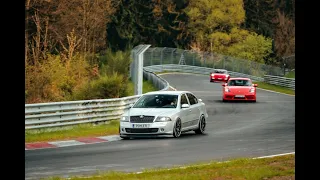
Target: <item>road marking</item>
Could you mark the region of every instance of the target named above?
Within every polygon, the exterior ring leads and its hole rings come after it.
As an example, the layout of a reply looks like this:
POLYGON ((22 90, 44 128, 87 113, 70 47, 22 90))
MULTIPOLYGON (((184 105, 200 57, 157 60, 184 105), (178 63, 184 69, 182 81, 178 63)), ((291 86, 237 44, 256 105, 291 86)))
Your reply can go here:
POLYGON ((253 158, 251 159, 256 159, 269 158, 280 156, 288 155, 295 154, 295 152, 292 152, 288 153, 278 154, 274 155, 264 156, 253 158))
POLYGON ((111 141, 116 141, 121 140, 120 136, 118 135, 112 135, 110 136, 104 136, 98 137, 98 138, 106 140, 110 142, 111 141))
POLYGON ((47 142, 50 144, 54 145, 58 147, 65 147, 70 146, 83 145, 87 143, 80 142, 75 140, 68 140, 66 141, 61 141, 47 142))
POLYGON ((175 91, 176 91, 178 90, 171 86, 169 87, 175 91))
MULTIPOLYGON (((213 163, 208 163, 204 164, 196 165, 183 166, 167 169, 163 169, 166 170, 182 169, 185 169, 189 167, 195 167, 204 166, 212 164, 213 163)), ((251 159, 257 159, 270 158, 274 157, 287 155, 294 154, 295 154, 295 152, 291 152, 289 153, 278 154, 274 155, 264 156, 253 158, 251 159)), ((226 163, 231 161, 222 161, 220 162, 213 162, 216 163, 226 163)), ((144 173, 146 172, 142 172, 140 171, 133 174, 139 174, 144 173)))

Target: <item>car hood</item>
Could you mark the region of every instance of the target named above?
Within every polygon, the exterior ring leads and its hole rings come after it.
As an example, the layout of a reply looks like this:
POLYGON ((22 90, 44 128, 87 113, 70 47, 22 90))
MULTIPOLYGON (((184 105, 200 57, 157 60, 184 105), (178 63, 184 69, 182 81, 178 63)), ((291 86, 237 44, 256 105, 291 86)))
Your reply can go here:
POLYGON ((231 92, 240 93, 248 93, 251 88, 254 88, 251 86, 228 86, 228 87, 231 92))
POLYGON ((122 115, 127 116, 137 116, 141 115, 150 116, 170 116, 178 112, 178 110, 177 109, 167 108, 131 108, 122 115))

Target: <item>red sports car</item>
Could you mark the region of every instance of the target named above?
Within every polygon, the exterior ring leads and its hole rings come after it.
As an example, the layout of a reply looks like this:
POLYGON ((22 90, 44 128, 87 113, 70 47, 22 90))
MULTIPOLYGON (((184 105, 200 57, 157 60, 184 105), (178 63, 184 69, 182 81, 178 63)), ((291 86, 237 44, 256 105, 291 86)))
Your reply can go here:
POLYGON ((252 84, 252 83, 251 79, 247 78, 230 78, 227 83, 222 84, 223 88, 223 95, 222 100, 225 101, 242 100, 256 102, 256 86, 257 88, 258 84, 252 84))
POLYGON ((220 69, 214 69, 214 71, 210 73, 210 82, 218 81, 219 82, 227 82, 230 77, 230 76, 227 71, 228 70, 220 69))

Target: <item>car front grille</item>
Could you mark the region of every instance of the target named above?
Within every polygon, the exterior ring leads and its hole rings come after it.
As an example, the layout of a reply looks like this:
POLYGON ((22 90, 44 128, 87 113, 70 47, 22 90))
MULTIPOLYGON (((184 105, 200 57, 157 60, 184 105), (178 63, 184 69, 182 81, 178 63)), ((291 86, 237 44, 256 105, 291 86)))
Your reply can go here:
POLYGON ((153 133, 158 132, 158 128, 125 128, 126 132, 129 133, 153 133))
POLYGON ((142 116, 144 117, 136 116, 130 116, 130 122, 133 123, 152 123, 155 117, 156 116, 142 116))

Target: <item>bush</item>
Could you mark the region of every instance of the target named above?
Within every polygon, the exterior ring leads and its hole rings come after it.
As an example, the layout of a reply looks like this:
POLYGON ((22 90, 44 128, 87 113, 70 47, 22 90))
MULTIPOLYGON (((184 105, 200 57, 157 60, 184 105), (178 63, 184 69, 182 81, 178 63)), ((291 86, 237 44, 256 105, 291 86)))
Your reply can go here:
POLYGON ((100 75, 104 76, 107 75, 111 75, 115 73, 117 73, 125 76, 123 77, 125 77, 129 74, 130 70, 131 56, 131 52, 128 50, 123 52, 123 51, 112 52, 110 49, 108 49, 105 54, 105 55, 100 57, 100 75))
POLYGON ((26 76, 25 80, 26 86, 26 96, 25 103, 31 103, 52 102, 65 101, 71 99, 74 92, 86 82, 92 78, 92 74, 90 74, 91 68, 88 62, 80 55, 76 55, 68 62, 64 61, 60 56, 54 55, 48 55, 47 58, 36 66, 28 65, 26 67, 26 76))
POLYGON ((109 76, 104 75, 100 77, 99 78, 85 84, 79 91, 75 92, 74 97, 73 99, 78 100, 100 99, 117 98, 123 97, 128 95, 127 87, 128 85, 128 80, 121 75, 117 73, 114 74, 109 76))

